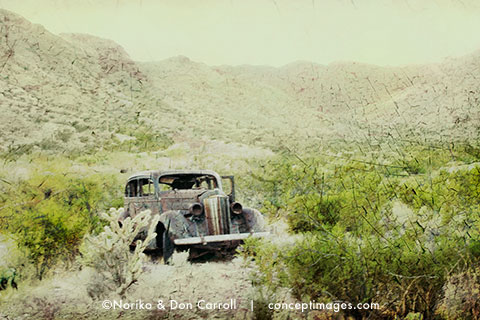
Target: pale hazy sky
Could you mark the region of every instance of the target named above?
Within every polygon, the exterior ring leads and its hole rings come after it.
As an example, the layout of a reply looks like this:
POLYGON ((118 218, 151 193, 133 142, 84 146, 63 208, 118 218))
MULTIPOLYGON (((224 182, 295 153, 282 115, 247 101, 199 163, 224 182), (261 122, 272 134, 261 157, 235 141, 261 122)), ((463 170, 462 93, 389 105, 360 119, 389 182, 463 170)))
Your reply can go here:
POLYGON ((53 33, 72 32, 87 33, 113 40, 122 45, 134 60, 144 61, 159 60, 178 55, 184 55, 194 60, 212 65, 227 64, 258 64, 278 66, 299 60, 306 60, 324 64, 336 61, 356 61, 382 65, 398 65, 439 61, 448 56, 460 56, 480 49, 480 6, 476 0, 208 0, 0 0, 0 7, 19 13, 34 23, 40 23, 53 33))

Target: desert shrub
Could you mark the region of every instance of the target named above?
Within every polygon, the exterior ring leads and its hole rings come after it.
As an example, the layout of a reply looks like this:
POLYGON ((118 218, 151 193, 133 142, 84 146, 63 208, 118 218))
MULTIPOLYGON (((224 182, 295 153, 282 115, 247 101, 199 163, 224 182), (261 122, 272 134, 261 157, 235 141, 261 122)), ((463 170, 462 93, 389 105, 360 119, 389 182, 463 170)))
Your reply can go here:
POLYGON ((470 156, 460 147, 453 149, 448 145, 425 144, 421 143, 412 146, 401 148, 397 148, 395 153, 387 157, 392 164, 389 168, 389 173, 393 175, 397 174, 404 175, 411 175, 424 174, 432 170, 447 165, 449 162, 458 160, 462 161, 470 156))
POLYGON ((400 158, 397 162, 401 169, 405 171, 406 173, 411 174, 417 174, 424 173, 426 172, 425 165, 424 161, 422 161, 416 158, 411 159, 405 158, 400 158))
POLYGON ((480 268, 477 266, 449 276, 444 286, 444 297, 439 308, 439 313, 450 319, 480 319, 480 268))
POLYGON ((14 161, 23 155, 27 155, 31 153, 34 146, 35 145, 30 143, 28 144, 14 144, 13 142, 5 148, 5 150, 0 151, 0 159, 2 159, 4 163, 14 161))
POLYGON ((441 170, 437 174, 428 176, 424 179, 413 178, 403 181, 401 189, 399 188, 398 196, 401 200, 415 209, 419 211, 422 207, 426 207, 440 215, 445 223, 453 219, 464 219, 467 224, 466 226, 470 225, 475 218, 476 214, 480 209, 480 166, 462 168, 450 172, 445 170, 441 170))
POLYGON ((367 215, 378 216, 386 200, 394 197, 396 189, 391 187, 392 180, 385 177, 381 172, 385 171, 382 167, 379 173, 377 166, 371 164, 358 162, 347 162, 342 165, 329 164, 322 159, 314 158, 304 159, 300 162, 290 158, 285 158, 269 164, 263 168, 264 174, 254 174, 257 179, 263 183, 258 187, 266 192, 262 211, 268 215, 285 217, 292 231, 301 232, 319 230, 328 230, 337 224, 340 224, 350 231, 359 227, 358 218, 367 215))
POLYGON ((4 290, 8 287, 17 288, 17 284, 16 282, 18 281, 17 277, 17 273, 15 269, 13 268, 4 268, 0 266, 0 290, 4 290))
POLYGON ((95 236, 87 236, 81 250, 83 265, 94 268, 94 274, 88 290, 91 297, 100 297, 105 294, 114 292, 124 298, 127 290, 137 281, 142 271, 142 267, 145 256, 143 252, 150 241, 154 240, 156 236, 155 230, 159 216, 153 218, 149 210, 144 211, 136 215, 133 219, 129 217, 122 221, 122 225, 118 224, 118 219, 123 209, 116 210, 112 208, 108 213, 103 213, 102 217, 108 221, 108 225, 104 227, 104 231, 95 236), (148 227, 146 238, 135 242, 136 246, 133 252, 130 252, 130 247, 138 233, 148 227))
POLYGON ((27 258, 28 262, 35 266, 35 274, 37 278, 42 279, 47 271, 59 261, 72 262, 78 251, 79 244, 85 234, 100 229, 102 224, 96 212, 111 203, 114 196, 107 193, 117 181, 109 176, 97 176, 81 177, 66 173, 62 173, 64 169, 68 172, 69 168, 62 168, 60 164, 58 168, 48 168, 53 171, 38 171, 32 174, 30 178, 22 181, 5 184, 1 199, 0 217, 3 222, 0 226, 0 232, 12 238, 27 258))
POLYGON ((63 143, 67 143, 73 135, 74 133, 72 129, 66 128, 67 129, 62 129, 56 130, 54 136, 56 140, 59 140, 63 142, 63 143))
POLYGON ((82 121, 77 120, 73 120, 70 125, 74 128, 75 128, 76 131, 80 133, 85 131, 85 130, 89 129, 89 126, 82 121))
POLYGON ((421 239, 412 237, 413 232, 395 237, 389 243, 380 236, 371 235, 359 238, 335 228, 328 236, 316 233, 307 233, 303 240, 290 247, 277 247, 260 243, 255 248, 255 263, 259 271, 258 283, 270 288, 277 286, 291 288, 294 296, 301 300, 337 300, 354 303, 378 303, 384 307, 381 311, 371 311, 347 310, 348 315, 360 317, 380 313, 384 316, 404 316, 412 312, 420 312, 426 317, 432 317, 442 293, 442 289, 449 271, 454 268, 465 251, 458 247, 458 243, 446 235, 434 243, 435 249, 430 249, 417 245, 421 239), (265 253, 264 245, 270 248, 265 253))
POLYGON ((258 267, 255 272, 252 272, 251 277, 252 284, 254 289, 251 296, 254 306, 254 319, 273 319, 274 311, 268 308, 268 304, 280 300, 277 296, 281 286, 286 284, 288 275, 284 261, 284 249, 258 238, 247 238, 243 246, 239 249, 239 253, 248 261, 249 257, 258 255, 260 259, 255 261, 258 267))
POLYGON ((316 230, 323 225, 328 227, 336 224, 342 207, 344 206, 342 198, 334 196, 328 196, 324 197, 320 194, 321 195, 315 194, 311 195, 300 195, 294 198, 294 199, 289 205, 289 206, 298 208, 286 217, 292 231, 297 232, 304 232, 316 230))
POLYGON ((55 139, 51 138, 46 138, 46 137, 39 141, 35 142, 35 146, 39 147, 41 150, 54 151, 58 151, 61 149, 61 145, 55 139))
POLYGON ((167 135, 158 131, 159 130, 154 128, 148 127, 150 128, 143 128, 132 130, 120 130, 119 134, 120 133, 128 135, 134 138, 111 146, 110 149, 120 151, 139 152, 155 151, 168 148, 169 146, 173 144, 173 140, 167 135))
POLYGON ((467 142, 467 143, 460 145, 459 148, 462 152, 463 153, 462 157, 462 161, 467 162, 475 162, 480 160, 480 147, 477 145, 467 142))
POLYGON ((252 297, 253 305, 254 319, 269 320, 273 319, 274 311, 268 307, 268 303, 269 304, 276 299, 271 292, 267 292, 262 286, 257 286, 255 291, 252 297))
POLYGON ((246 252, 255 257, 255 264, 260 271, 257 276, 260 285, 268 287, 288 287, 298 299, 340 300, 354 303, 375 302, 383 306, 381 311, 345 311, 352 316, 404 317, 412 313, 431 319, 436 313, 446 284, 452 275, 478 262, 480 194, 480 165, 467 166, 454 162, 451 169, 443 169, 450 159, 457 158, 449 151, 436 151, 411 155, 411 159, 420 159, 417 166, 409 160, 401 165, 397 162, 376 163, 370 159, 344 160, 330 163, 320 158, 298 159, 289 156, 267 164, 265 174, 256 173, 265 191, 263 212, 275 216, 283 216, 293 232, 300 233, 302 239, 289 246, 280 246, 263 241, 247 242, 246 252), (396 207, 398 203, 402 204, 403 213, 396 207), (430 160, 430 156, 438 154, 437 158, 430 160))

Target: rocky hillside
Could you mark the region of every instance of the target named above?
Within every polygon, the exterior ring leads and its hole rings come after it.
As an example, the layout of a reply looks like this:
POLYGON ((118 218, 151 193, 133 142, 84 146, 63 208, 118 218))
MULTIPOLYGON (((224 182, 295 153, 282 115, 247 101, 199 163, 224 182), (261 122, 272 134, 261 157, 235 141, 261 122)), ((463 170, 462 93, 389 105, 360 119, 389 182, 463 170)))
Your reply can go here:
POLYGON ((13 148, 20 146, 48 149, 63 146, 96 144, 100 140, 110 139, 110 133, 130 122, 141 107, 135 101, 143 94, 142 83, 145 79, 135 64, 121 47, 111 41, 85 35, 53 35, 41 26, 32 24, 20 16, 4 10, 0 10, 0 94, 2 119, 0 131, 1 146, 13 148))
POLYGON ((296 62, 280 68, 261 66, 208 66, 181 56, 150 63, 136 63, 117 43, 88 35, 69 34, 55 35, 11 12, 0 10, 0 110, 3 120, 0 124, 0 145, 4 151, 28 151, 36 149, 77 151, 122 145, 127 141, 147 142, 153 139, 160 146, 168 145, 168 141, 215 140, 273 147, 279 144, 316 144, 338 139, 380 138, 390 135, 411 139, 470 139, 478 134, 480 115, 480 53, 448 60, 440 64, 399 67, 381 67, 356 63, 335 63, 325 66, 307 62, 296 62))
POLYGON ((480 113, 480 51, 469 56, 445 61, 441 64, 421 66, 393 67, 380 67, 356 63, 336 63, 326 66, 305 62, 293 63, 280 68, 249 66, 227 66, 209 67, 203 64, 193 62, 184 57, 173 58, 161 62, 142 64, 142 71, 149 76, 171 105, 181 106, 199 118, 204 116, 224 122, 229 127, 243 123, 250 123, 251 127, 245 127, 266 137, 284 134, 304 138, 353 139, 366 135, 379 137, 391 134, 397 136, 422 139, 462 139, 477 135, 480 113))

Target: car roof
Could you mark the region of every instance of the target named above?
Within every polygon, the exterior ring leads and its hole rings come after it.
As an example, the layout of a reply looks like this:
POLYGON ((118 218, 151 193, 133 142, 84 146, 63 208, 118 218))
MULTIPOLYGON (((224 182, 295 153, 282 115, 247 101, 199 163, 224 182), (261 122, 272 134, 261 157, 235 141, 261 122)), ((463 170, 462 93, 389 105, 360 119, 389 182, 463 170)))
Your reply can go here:
POLYGON ((174 170, 162 171, 154 170, 150 170, 148 171, 144 171, 138 172, 132 175, 128 178, 128 181, 139 178, 148 178, 153 175, 159 177, 169 175, 173 175, 180 174, 178 175, 187 174, 210 175, 211 175, 216 177, 218 181, 222 181, 219 175, 215 171, 209 170, 174 170))

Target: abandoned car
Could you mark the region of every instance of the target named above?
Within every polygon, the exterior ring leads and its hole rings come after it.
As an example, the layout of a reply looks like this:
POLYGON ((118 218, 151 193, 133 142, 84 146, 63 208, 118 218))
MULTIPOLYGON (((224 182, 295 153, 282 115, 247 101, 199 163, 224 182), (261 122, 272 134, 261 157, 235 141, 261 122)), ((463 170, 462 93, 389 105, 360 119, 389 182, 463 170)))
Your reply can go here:
MULTIPOLYGON (((137 213, 150 208, 152 215, 160 215, 159 222, 156 228, 156 239, 150 242, 146 250, 155 252, 162 255, 166 263, 175 250, 181 251, 189 249, 189 260, 195 259, 207 255, 223 256, 231 254, 244 239, 251 236, 256 237, 265 236, 263 215, 257 210, 243 207, 240 203, 235 201, 235 184, 233 176, 220 176, 214 171, 204 170, 184 171, 177 170, 173 171, 153 171, 141 172, 133 175, 128 179, 125 189, 124 211, 119 218, 119 222, 128 217, 134 217, 137 213), (223 181, 229 190, 225 193, 223 181)), ((147 230, 136 237, 145 240, 147 230)))

